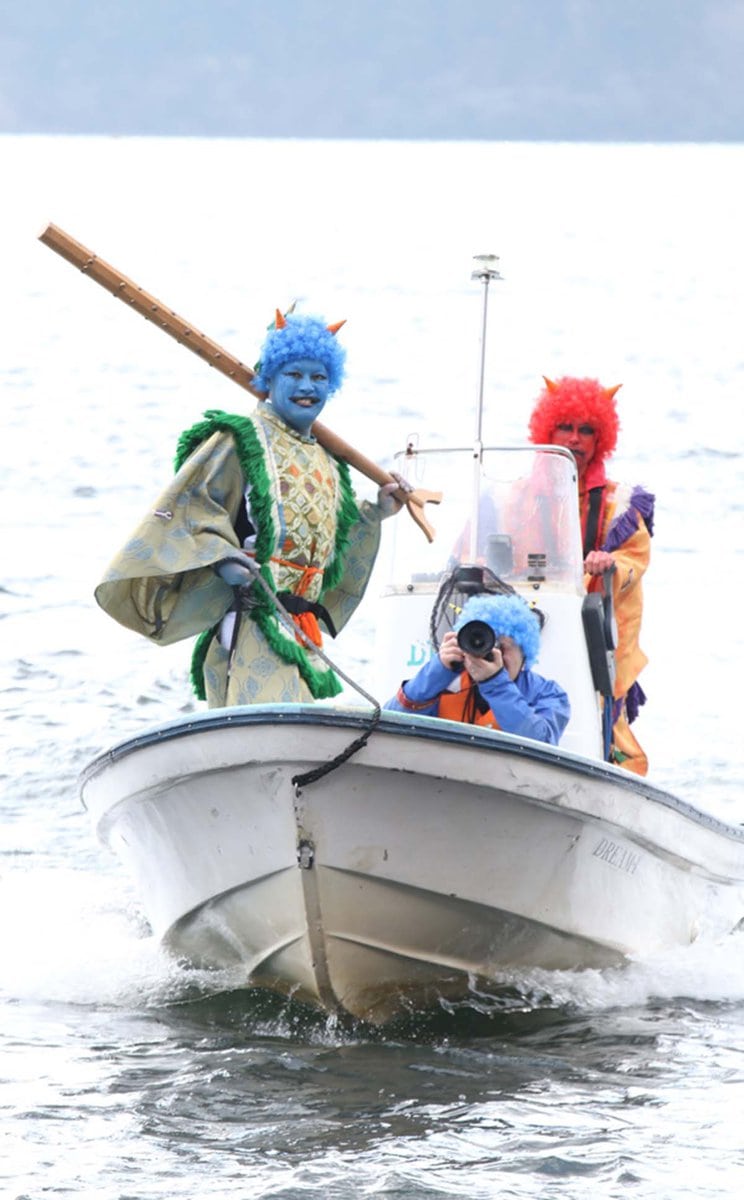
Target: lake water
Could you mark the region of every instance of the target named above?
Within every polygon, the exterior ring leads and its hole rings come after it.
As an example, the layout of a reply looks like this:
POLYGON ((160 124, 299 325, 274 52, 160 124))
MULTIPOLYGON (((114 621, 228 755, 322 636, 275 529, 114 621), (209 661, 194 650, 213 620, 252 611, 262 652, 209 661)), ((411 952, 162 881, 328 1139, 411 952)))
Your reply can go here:
MULTIPOLYGON (((0 834, 0 1108, 3 1114, 0 1192, 15 1200, 76 1195, 112 1200, 187 1197, 519 1197, 737 1198, 744 1189, 744 946, 740 937, 603 972, 530 973, 498 1006, 484 1000, 380 1034, 343 1029, 297 1009, 245 994, 214 995, 208 978, 167 961, 153 945, 127 878, 93 836, 78 800, 77 774, 105 746, 195 707, 186 682, 189 647, 155 648, 109 621, 95 606, 91 592, 106 562, 167 479, 178 434, 210 406, 239 410, 251 399, 124 308, 35 240, 52 220, 250 364, 274 309, 295 297, 330 319, 347 318, 348 380, 323 415, 329 425, 385 466, 414 431, 427 443, 468 442, 478 381, 481 290, 470 277, 473 254, 499 253, 504 280, 492 288, 487 349, 485 441, 520 440, 543 373, 597 375, 607 384, 620 383, 621 439, 611 474, 657 492, 656 539, 647 586, 643 643, 652 660, 642 680, 650 699, 637 724, 655 782, 733 823, 744 819, 741 713, 744 466, 744 341, 742 327, 744 146, 630 146, 231 141, 0 137, 3 178, 1 350, 3 575, 0 597, 2 830, 0 834)), ((332 652, 362 682, 369 672, 374 591, 332 652)))

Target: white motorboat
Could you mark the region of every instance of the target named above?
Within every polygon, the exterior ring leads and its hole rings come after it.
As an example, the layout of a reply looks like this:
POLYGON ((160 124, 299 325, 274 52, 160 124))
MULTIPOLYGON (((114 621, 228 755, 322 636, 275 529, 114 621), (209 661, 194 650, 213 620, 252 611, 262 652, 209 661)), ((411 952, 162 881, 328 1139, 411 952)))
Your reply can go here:
POLYGON ((387 583, 378 602, 377 679, 368 685, 383 703, 432 651, 438 633, 431 621, 486 578, 535 602, 545 617, 538 670, 562 685, 571 699, 571 719, 558 747, 488 729, 422 716, 380 711, 374 702, 230 708, 183 718, 116 746, 90 764, 82 780, 82 797, 97 832, 133 876, 155 936, 176 955, 202 967, 229 968, 231 978, 375 1023, 466 995, 522 968, 599 968, 731 932, 744 917, 744 831, 697 810, 645 780, 608 762, 601 695, 611 691, 613 625, 608 604, 584 594, 575 466, 571 454, 557 447, 489 448, 477 445, 428 450, 407 446, 400 469, 421 489, 448 484, 432 545, 403 516, 391 523, 387 583))
MULTIPOLYGON (((106 752, 86 770, 81 791, 99 837, 118 855, 135 879, 154 934, 176 955, 204 967, 237 968, 246 985, 265 987, 379 1024, 408 1009, 455 999, 513 969, 600 967, 728 932, 744 917, 744 829, 726 825, 603 759, 601 716, 585 630, 575 471, 567 451, 533 447, 522 450, 484 450, 479 497, 487 497, 491 513, 507 514, 516 492, 521 513, 532 481, 562 513, 560 546, 532 553, 520 546, 524 529, 485 527, 485 556, 517 592, 537 597, 546 618, 539 668, 564 686, 571 698, 572 718, 558 748, 496 731, 428 717, 325 704, 213 710, 159 727, 106 752)), ((378 694, 384 701, 430 650, 429 618, 443 579, 457 566, 451 549, 469 541, 468 490, 456 487, 458 462, 469 473, 472 451, 408 452, 406 470, 426 482, 441 472, 445 454, 452 499, 441 506, 438 541, 428 546, 413 525, 396 521, 389 584, 379 602, 378 694)))
POLYGON ((600 967, 729 931, 744 914, 744 835, 626 772, 570 752, 492 731, 430 718, 385 714, 361 751, 317 782, 297 787, 292 779, 340 754, 369 722, 357 711, 307 706, 216 710, 166 725, 114 748, 88 767, 82 791, 98 833, 132 873, 155 935, 176 955, 200 966, 239 969, 246 985, 267 988, 380 1024, 403 1012, 466 997, 472 987, 486 988, 504 971, 537 966, 548 968, 600 967))

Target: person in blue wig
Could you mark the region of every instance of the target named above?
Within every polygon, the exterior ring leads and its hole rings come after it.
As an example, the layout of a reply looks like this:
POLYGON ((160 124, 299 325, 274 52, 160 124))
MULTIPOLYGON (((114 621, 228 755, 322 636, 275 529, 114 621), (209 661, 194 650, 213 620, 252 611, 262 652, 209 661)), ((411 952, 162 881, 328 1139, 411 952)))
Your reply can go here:
POLYGON ((344 378, 345 350, 336 337, 340 325, 329 326, 318 316, 277 313, 263 344, 253 384, 266 396, 250 413, 233 414, 214 410, 180 436, 175 476, 108 569, 95 594, 100 607, 120 623, 162 645, 199 634, 192 661, 192 679, 196 693, 212 707, 273 702, 297 702, 333 696, 342 690, 338 678, 314 650, 322 645, 321 622, 332 636, 347 622, 363 596, 379 548, 381 520, 401 508, 392 492, 409 487, 401 478, 380 488, 376 502, 356 502, 348 465, 325 450, 313 436, 312 425, 344 378), (273 598, 290 614, 297 632, 289 632, 273 598))
POLYGON ((540 619, 520 596, 514 595, 476 595, 467 601, 454 628, 444 635, 437 655, 426 662, 414 678, 403 683, 396 696, 384 706, 389 710, 427 715, 483 726, 557 745, 570 717, 570 703, 564 690, 555 682, 544 678, 531 669, 538 656, 540 643, 540 619), (483 625, 490 629, 491 636, 484 637, 483 625))

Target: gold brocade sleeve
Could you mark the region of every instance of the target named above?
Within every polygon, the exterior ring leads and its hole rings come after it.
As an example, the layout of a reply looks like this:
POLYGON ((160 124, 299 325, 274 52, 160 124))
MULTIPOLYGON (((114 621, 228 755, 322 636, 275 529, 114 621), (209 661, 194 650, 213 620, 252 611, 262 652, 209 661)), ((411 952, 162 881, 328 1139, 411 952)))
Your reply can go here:
POLYGON ((198 447, 174 477, 113 561, 95 591, 96 600, 106 613, 126 627, 164 645, 198 634, 215 624, 231 606, 232 590, 210 568, 239 548, 234 526, 245 486, 231 435, 219 431, 198 447))

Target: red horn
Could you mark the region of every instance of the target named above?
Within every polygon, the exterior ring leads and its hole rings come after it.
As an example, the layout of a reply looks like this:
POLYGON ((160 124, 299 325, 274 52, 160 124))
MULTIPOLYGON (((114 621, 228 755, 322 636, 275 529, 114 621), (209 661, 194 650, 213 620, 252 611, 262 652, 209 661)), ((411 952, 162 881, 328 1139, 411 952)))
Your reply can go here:
POLYGON ((284 329, 286 326, 286 322, 284 317, 278 308, 275 311, 275 328, 278 330, 284 329))
POLYGON ((552 393, 558 392, 559 388, 557 383, 546 376, 543 375, 547 390, 552 393))
POLYGON ((612 387, 603 389, 604 393, 608 398, 613 399, 615 395, 622 385, 623 384, 619 384, 612 387))
POLYGON ((346 319, 343 320, 327 326, 328 331, 335 335, 346 322, 346 319))

